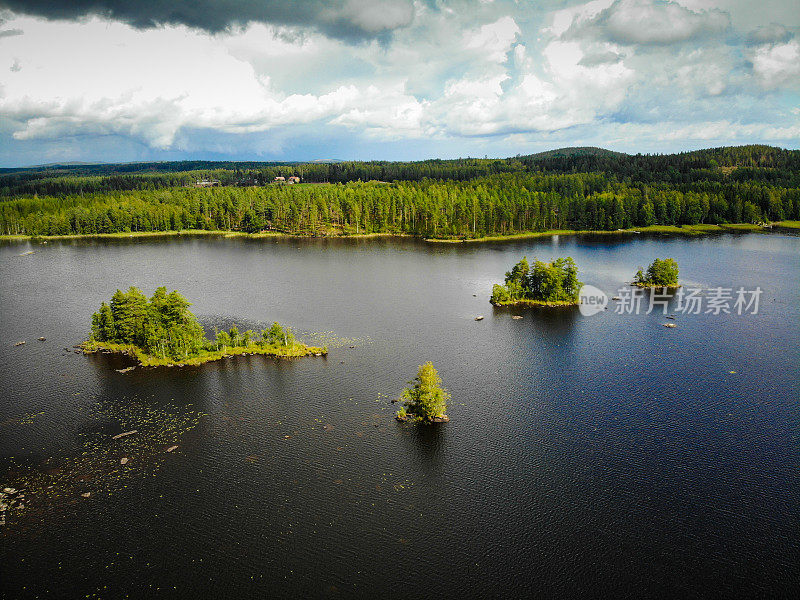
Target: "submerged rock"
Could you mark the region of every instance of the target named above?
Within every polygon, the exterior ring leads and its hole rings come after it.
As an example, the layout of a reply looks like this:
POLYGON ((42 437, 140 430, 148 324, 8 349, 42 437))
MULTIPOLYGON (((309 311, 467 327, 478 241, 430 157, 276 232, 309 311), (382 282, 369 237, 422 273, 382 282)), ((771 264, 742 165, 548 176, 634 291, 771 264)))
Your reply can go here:
POLYGON ((15 342, 15 346, 19 346, 24 345, 27 343, 24 341, 20 341, 16 343, 15 342))
POLYGON ((131 371, 135 369, 135 366, 130 366, 132 367, 129 367, 121 369, 117 369, 116 371, 123 374, 131 371))

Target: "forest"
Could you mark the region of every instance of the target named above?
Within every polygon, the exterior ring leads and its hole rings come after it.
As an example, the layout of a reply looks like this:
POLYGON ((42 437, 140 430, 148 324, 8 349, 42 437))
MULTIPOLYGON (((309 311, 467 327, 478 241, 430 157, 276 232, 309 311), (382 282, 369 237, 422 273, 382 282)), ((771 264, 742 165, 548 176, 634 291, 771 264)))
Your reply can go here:
POLYGON ((197 230, 256 232, 267 231, 301 235, 401 233, 431 238, 468 238, 550 230, 612 230, 661 225, 760 223, 800 219, 800 152, 762 146, 711 149, 674 155, 628 155, 592 148, 577 148, 506 159, 467 159, 406 162, 268 163, 152 163, 0 170, 0 235, 87 235, 109 233, 197 230), (274 183, 274 177, 298 175, 303 183, 290 185, 274 183), (198 180, 218 180, 219 187, 197 187, 198 180))

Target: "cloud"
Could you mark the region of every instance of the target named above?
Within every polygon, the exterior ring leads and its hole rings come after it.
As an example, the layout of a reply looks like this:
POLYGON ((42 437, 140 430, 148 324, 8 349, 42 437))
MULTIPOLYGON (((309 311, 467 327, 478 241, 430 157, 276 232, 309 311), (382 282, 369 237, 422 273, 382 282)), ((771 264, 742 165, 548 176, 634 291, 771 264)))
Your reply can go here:
POLYGON ((512 44, 521 31, 512 17, 506 16, 492 23, 481 26, 478 30, 470 32, 465 35, 464 47, 469 50, 476 50, 483 54, 487 60, 495 62, 504 62, 512 44))
POLYGON ((578 13, 569 31, 565 32, 566 36, 581 37, 592 31, 600 37, 612 42, 625 45, 666 45, 714 36, 723 32, 730 27, 730 17, 720 10, 691 10, 674 1, 646 0, 616 0, 613 4, 598 12, 578 13))
MULTIPOLYGON (((249 63, 236 59, 215 38, 180 27, 140 32, 120 23, 112 24, 95 19, 79 25, 82 35, 74 39, 68 54, 57 44, 46 43, 76 25, 55 22, 29 28, 26 35, 14 39, 13 54, 25 57, 26 68, 20 70, 16 59, 8 65, 12 73, 4 79, 3 93, 0 97, 0 114, 24 124, 13 135, 16 140, 51 139, 73 135, 127 135, 135 137, 154 147, 164 149, 172 147, 180 130, 184 128, 208 128, 231 133, 248 133, 283 126, 333 118, 364 103, 364 94, 355 85, 343 85, 322 94, 287 94, 272 88, 268 78, 260 78, 249 63)), ((374 105, 381 102, 374 92, 366 95, 374 105)))
POLYGON ((140 29, 154 28, 165 25, 182 25, 214 33, 256 22, 313 28, 335 38, 355 40, 371 38, 411 24, 414 16, 414 3, 410 0, 334 0, 323 2, 314 0, 229 0, 223 2, 211 0, 0 0, 0 8, 6 8, 17 14, 37 16, 53 20, 77 20, 93 15, 125 23, 140 29))
MULTIPOLYGON (((457 0, 376 3, 366 0, 339 0, 311 5, 299 0, 292 25, 279 14, 274 20, 221 30, 221 23, 238 23, 233 12, 206 29, 189 24, 150 26, 168 12, 155 6, 152 20, 128 24, 102 16, 55 21, 1 12, 0 25, 19 34, 0 38, 0 162, 23 160, 16 157, 59 152, 79 160, 177 159, 187 157, 349 158, 504 155, 566 145, 614 145, 623 150, 663 151, 681 147, 681 133, 688 144, 786 140, 796 147, 797 114, 800 48, 792 35, 799 22, 788 16, 779 27, 757 19, 735 28, 729 15, 710 5, 740 0, 596 0, 563 8, 562 0, 535 4, 502 0, 486 3, 457 0), (347 23, 347 32, 331 34, 336 23, 347 23)), ((188 4, 178 1, 174 19, 177 23, 188 4)))
POLYGON ((753 71, 760 85, 766 89, 773 89, 788 83, 796 88, 800 85, 800 44, 796 40, 787 43, 771 45, 766 45, 756 48, 752 56, 753 71))

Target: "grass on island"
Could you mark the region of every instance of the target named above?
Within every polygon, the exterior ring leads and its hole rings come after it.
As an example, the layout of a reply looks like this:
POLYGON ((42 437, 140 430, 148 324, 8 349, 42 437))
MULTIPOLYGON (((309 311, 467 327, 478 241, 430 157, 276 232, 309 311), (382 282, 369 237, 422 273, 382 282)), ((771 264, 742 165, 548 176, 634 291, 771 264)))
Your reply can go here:
POLYGON ((580 300, 551 301, 528 299, 514 299, 516 300, 500 301, 495 301, 491 303, 495 306, 501 307, 514 306, 528 306, 532 307, 539 306, 553 307, 566 306, 577 306, 580 304, 580 300))
POLYGON ((783 228, 796 229, 800 229, 800 221, 794 220, 787 220, 783 221, 777 222, 773 225, 783 228))
POLYGON ((649 282, 637 282, 635 281, 630 283, 631 286, 645 289, 649 289, 653 288, 659 290, 663 289, 670 290, 676 290, 683 286, 679 284, 671 285, 659 285, 649 282))
POLYGON ((190 366, 198 365, 222 359, 231 356, 252 354, 284 358, 297 358, 307 356, 320 356, 327 355, 327 348, 310 346, 297 342, 289 346, 271 345, 265 346, 257 344, 246 346, 227 347, 216 351, 204 351, 193 357, 182 359, 164 358, 150 355, 140 348, 134 345, 88 340, 80 346, 85 354, 104 352, 123 354, 127 355, 136 360, 140 366, 148 367, 185 365, 190 366))

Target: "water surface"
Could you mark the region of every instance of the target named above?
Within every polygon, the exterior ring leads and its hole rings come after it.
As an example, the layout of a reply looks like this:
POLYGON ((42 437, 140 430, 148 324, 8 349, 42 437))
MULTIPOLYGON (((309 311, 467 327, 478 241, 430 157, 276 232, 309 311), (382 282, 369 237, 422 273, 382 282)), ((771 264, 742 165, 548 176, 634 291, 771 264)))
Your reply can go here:
POLYGON ((4 333, 0 351, 0 485, 24 471, 67 463, 80 452, 85 438, 121 432, 120 416, 131 403, 171 415, 200 413, 199 426, 179 436, 179 451, 159 458, 160 468, 131 467, 112 490, 64 502, 20 516, 0 532, 0 588, 7 598, 146 597, 521 597, 796 597, 800 592, 800 406, 800 238, 749 234, 694 238, 566 237, 499 244, 433 245, 406 239, 337 240, 155 239, 0 245, 0 305, 4 333), (141 370, 120 374, 125 359, 107 356, 83 357, 67 350, 86 336, 91 312, 116 289, 136 285, 149 294, 160 284, 184 293, 205 325, 255 327, 276 320, 335 341, 328 357, 288 361, 245 356, 193 368, 141 370), (611 310, 586 318, 574 310, 494 309, 487 303, 491 288, 521 256, 546 260, 569 254, 577 261, 583 279, 612 295, 655 257, 674 257, 686 285, 763 288, 758 315, 678 315, 676 329, 664 329, 663 315, 620 315, 611 310), (393 398, 426 360, 433 361, 453 397, 449 424, 424 429, 395 423, 393 398))

